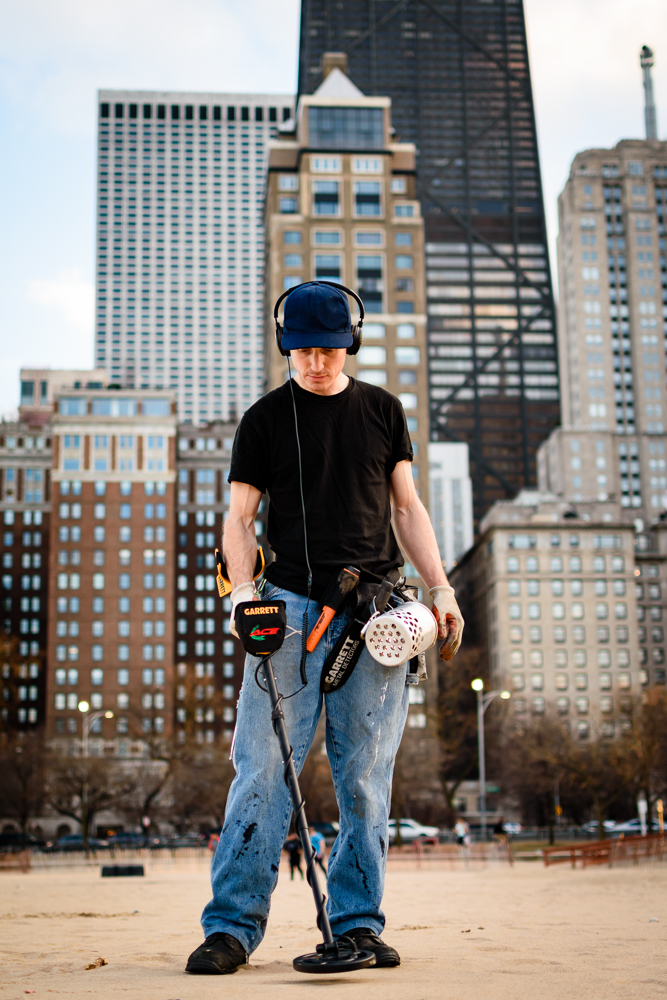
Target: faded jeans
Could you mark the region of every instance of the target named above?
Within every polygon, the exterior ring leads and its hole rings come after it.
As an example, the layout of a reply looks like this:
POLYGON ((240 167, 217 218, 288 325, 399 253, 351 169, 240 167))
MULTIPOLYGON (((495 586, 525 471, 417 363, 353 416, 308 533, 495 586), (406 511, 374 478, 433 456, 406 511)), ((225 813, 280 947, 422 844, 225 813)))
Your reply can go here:
MULTIPOLYGON (((383 897, 392 773, 408 710, 407 665, 388 668, 374 661, 365 647, 353 673, 343 688, 326 695, 326 746, 340 813, 340 831, 330 854, 327 885, 327 909, 333 932, 337 936, 357 927, 366 927, 380 934, 386 921, 380 906, 383 897)), ((201 922, 206 936, 223 931, 238 939, 249 954, 262 942, 268 918, 271 895, 277 883, 281 851, 288 832, 292 808, 277 736, 272 731, 270 697, 254 683, 258 658, 247 656, 238 710, 233 759, 236 775, 229 792, 223 829, 211 869, 213 898, 204 909, 201 922)), ((334 618, 315 650, 306 658, 308 687, 281 703, 296 767, 300 771, 313 740, 322 709, 320 678, 323 662, 350 618, 348 609, 334 618)), ((279 692, 288 696, 300 687, 301 634, 291 635, 272 659, 279 692)), ((301 630, 306 598, 269 585, 262 599, 281 599, 286 602, 288 627, 301 630)), ((309 611, 309 632, 320 612, 312 600, 309 611)))

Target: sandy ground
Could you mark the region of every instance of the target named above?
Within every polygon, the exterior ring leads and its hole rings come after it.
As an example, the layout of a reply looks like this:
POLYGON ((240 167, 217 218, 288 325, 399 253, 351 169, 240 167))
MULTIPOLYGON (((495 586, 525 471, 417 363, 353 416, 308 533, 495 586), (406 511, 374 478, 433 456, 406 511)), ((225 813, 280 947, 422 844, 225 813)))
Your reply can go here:
POLYGON ((314 948, 317 938, 308 886, 281 874, 266 938, 247 968, 227 977, 193 977, 183 974, 184 959, 201 941, 198 916, 209 895, 207 870, 203 865, 153 866, 143 879, 101 879, 98 868, 0 874, 0 999, 17 1000, 32 992, 38 997, 150 1000, 205 1000, 222 997, 247 998, 268 995, 281 999, 324 997, 334 1000, 438 1000, 506 1000, 650 998, 667 994, 667 868, 571 870, 563 866, 545 870, 540 863, 523 863, 511 869, 494 865, 480 871, 395 872, 388 875, 385 902, 388 926, 384 937, 402 953, 401 968, 365 971, 336 977, 305 976, 292 970, 291 958, 314 948), (100 955, 108 959, 108 966, 84 971, 100 955))

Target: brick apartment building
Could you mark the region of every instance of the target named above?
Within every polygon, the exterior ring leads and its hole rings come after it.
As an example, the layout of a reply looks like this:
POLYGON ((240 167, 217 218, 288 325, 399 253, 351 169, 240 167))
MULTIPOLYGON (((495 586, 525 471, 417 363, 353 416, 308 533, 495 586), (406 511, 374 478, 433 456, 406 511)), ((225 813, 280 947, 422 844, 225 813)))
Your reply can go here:
POLYGON ((43 727, 49 739, 79 745, 83 723, 79 702, 87 701, 90 713, 113 712, 113 718, 99 717, 91 723, 90 753, 129 756, 142 753, 142 738, 154 733, 207 744, 232 735, 244 653, 228 633, 228 600, 221 609, 215 579, 214 549, 218 544, 229 490, 226 480, 235 425, 218 422, 198 427, 177 424, 173 392, 108 389, 96 372, 23 371, 20 419, 0 425, 0 483, 2 626, 6 640, 0 705, 2 728, 22 731, 43 727))

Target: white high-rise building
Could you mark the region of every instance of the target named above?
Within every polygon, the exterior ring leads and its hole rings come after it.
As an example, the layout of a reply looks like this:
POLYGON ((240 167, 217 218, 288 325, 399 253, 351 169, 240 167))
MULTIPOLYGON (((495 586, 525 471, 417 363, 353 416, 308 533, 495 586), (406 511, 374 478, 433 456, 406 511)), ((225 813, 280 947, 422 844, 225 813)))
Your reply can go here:
POLYGON ((293 96, 100 90, 98 110, 98 171, 96 365, 106 370, 110 382, 129 388, 169 388, 177 391, 180 420, 196 422, 237 417, 263 392, 262 333, 264 249, 263 206, 269 140, 293 113, 293 96))
POLYGON ((448 572, 463 554, 473 545, 474 537, 472 486, 469 469, 469 446, 463 442, 431 442, 428 446, 430 501, 430 514, 443 564, 448 572))

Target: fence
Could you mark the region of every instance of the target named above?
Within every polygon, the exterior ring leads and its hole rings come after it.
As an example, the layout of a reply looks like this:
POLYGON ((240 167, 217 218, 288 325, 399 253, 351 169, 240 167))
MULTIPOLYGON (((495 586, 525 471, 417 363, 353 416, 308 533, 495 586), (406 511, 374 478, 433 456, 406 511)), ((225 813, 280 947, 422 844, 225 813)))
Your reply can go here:
POLYGON ((513 865, 513 857, 507 839, 500 841, 482 842, 464 846, 423 841, 416 841, 408 846, 390 848, 387 857, 387 872, 397 871, 428 870, 439 868, 481 867, 490 862, 513 865))
MULTIPOLYGON (((206 847, 202 848, 114 850, 100 850, 87 855, 83 852, 39 853, 41 852, 0 855, 0 870, 56 870, 71 867, 96 867, 105 862, 142 862, 152 868, 176 864, 188 865, 197 869, 210 866, 212 855, 206 847)), ((481 867, 489 863, 513 864, 513 858, 507 840, 499 842, 481 843, 464 846, 424 841, 416 841, 409 845, 389 848, 387 860, 387 872, 481 867)), ((281 871, 290 871, 284 855, 281 859, 281 871)))
POLYGON ((550 847, 543 850, 545 867, 569 862, 572 868, 576 868, 578 863, 583 868, 595 865, 607 864, 609 868, 621 864, 648 862, 661 862, 665 852, 664 836, 658 833, 644 836, 635 836, 626 838, 608 839, 585 844, 566 847, 550 847))

